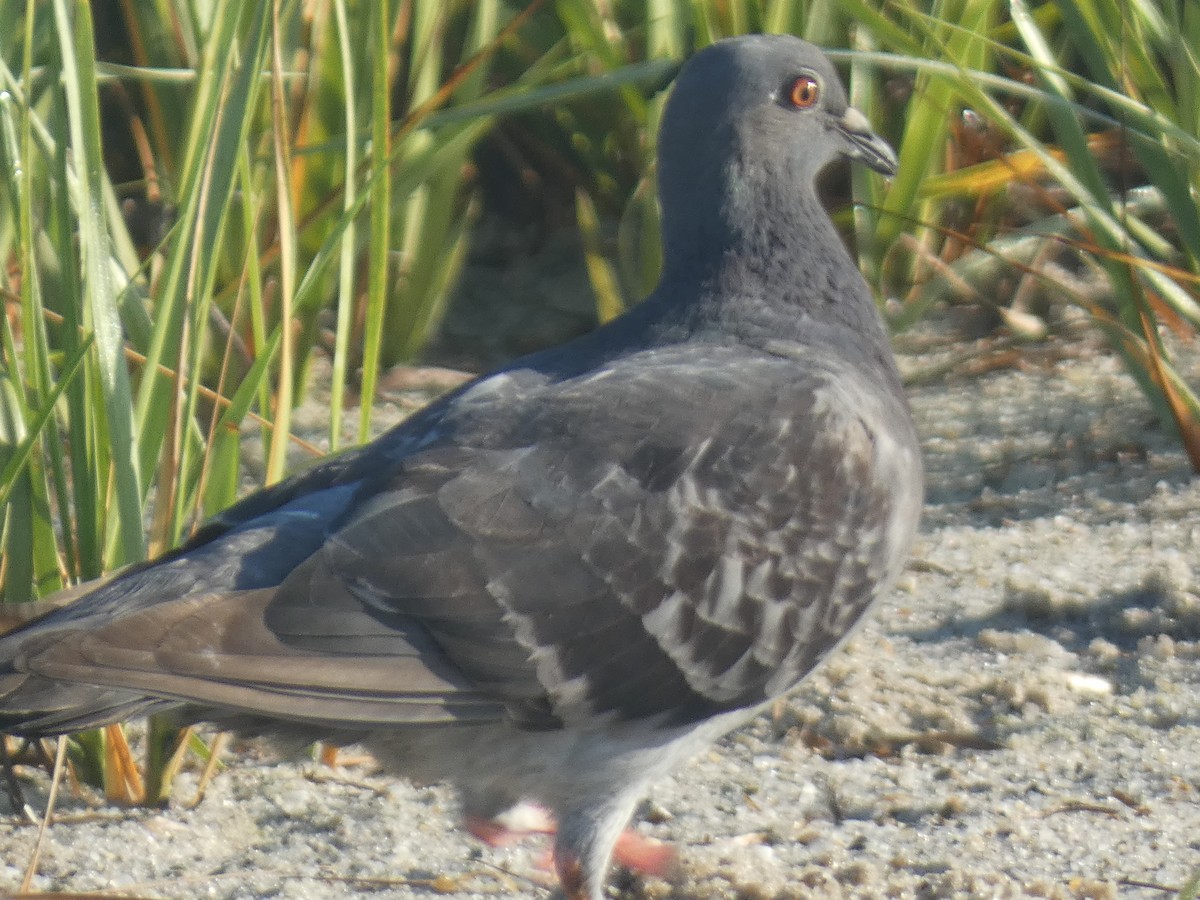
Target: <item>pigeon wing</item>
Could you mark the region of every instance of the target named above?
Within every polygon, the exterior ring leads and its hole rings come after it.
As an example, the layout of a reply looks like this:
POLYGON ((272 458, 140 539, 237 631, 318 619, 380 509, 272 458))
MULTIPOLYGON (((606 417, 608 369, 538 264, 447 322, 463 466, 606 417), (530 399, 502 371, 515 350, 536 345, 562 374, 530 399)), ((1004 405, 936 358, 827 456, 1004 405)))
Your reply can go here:
MULTIPOLYGON (((902 398, 884 395, 831 354, 813 350, 797 358, 686 345, 637 353, 587 376, 548 385, 534 394, 503 430, 460 422, 454 442, 411 455, 321 549, 318 566, 379 614, 417 620, 470 683, 507 703, 509 715, 533 727, 551 727, 600 715, 691 722, 724 710, 754 705, 792 686, 838 643, 897 569, 912 537, 921 490, 919 459, 902 398)), ((311 624, 313 595, 288 582, 267 612, 274 631, 311 648, 326 640, 311 624)))
POLYGON ((861 403, 853 371, 818 352, 796 359, 685 345, 636 353, 584 376, 540 384, 515 405, 506 373, 487 380, 444 419, 440 439, 385 465, 363 483, 340 527, 276 588, 192 596, 142 609, 99 628, 49 632, 30 639, 21 668, 56 681, 85 681, 200 705, 342 729, 511 718, 529 727, 556 727, 604 716, 688 723, 724 710, 754 705, 794 684, 845 634, 898 566, 916 514, 897 499, 920 494, 915 447, 894 438, 904 401, 861 403), (908 477, 915 493, 895 490, 896 480, 908 477))

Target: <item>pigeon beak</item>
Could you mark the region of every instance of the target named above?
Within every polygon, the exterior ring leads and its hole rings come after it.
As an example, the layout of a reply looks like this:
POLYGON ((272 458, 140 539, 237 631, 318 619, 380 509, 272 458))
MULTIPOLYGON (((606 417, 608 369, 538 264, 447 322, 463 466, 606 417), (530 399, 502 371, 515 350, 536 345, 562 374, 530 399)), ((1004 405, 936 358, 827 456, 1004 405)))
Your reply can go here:
POLYGON ((850 159, 860 161, 872 169, 886 176, 892 176, 897 172, 898 160, 895 152, 889 144, 871 130, 869 122, 861 112, 853 107, 849 107, 835 123, 838 129, 847 140, 848 146, 844 153, 850 159))

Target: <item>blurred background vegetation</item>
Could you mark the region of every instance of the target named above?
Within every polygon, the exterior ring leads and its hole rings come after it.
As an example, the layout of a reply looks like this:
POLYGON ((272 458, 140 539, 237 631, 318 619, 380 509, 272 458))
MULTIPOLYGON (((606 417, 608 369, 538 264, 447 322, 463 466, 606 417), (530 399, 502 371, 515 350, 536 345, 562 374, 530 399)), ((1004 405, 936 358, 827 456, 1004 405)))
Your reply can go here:
MULTIPOLYGON (((8 603, 26 602, 166 549, 244 490, 243 444, 262 439, 261 482, 285 475, 292 412, 320 369, 327 374, 329 424, 323 451, 368 436, 380 376, 399 363, 448 358, 477 368, 563 338, 615 314, 652 289, 659 261, 652 140, 669 78, 686 54, 721 37, 751 31, 792 32, 837 51, 853 100, 900 151, 900 174, 889 183, 866 171, 833 173, 826 192, 892 327, 900 332, 949 311, 989 341, 962 351, 1003 364, 1081 324, 1105 336, 1200 471, 1200 401, 1174 365, 1170 348, 1192 341, 1200 318, 1200 5, 1193 0, 604 0, 292 0, 241 4, 207 0, 0 0, 0 511, 0 592, 8 603), (455 326, 473 315, 488 326, 455 326)), ((131 768, 119 729, 85 737, 74 752, 79 771, 120 799, 157 801, 190 736, 151 728, 147 784, 131 768)))

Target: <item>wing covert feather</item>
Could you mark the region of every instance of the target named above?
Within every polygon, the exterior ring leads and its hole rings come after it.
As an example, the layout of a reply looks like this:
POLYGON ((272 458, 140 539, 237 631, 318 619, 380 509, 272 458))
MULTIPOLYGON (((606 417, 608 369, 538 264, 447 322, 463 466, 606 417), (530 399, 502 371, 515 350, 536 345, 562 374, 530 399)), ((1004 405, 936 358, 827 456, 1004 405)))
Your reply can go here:
MULTIPOLYGON (((894 571, 905 548, 893 546, 897 512, 893 481, 909 477, 921 491, 916 456, 882 452, 878 435, 905 417, 872 397, 848 416, 855 377, 816 353, 803 370, 787 359, 730 353, 726 369, 719 349, 698 360, 690 347, 675 359, 661 349, 654 363, 616 364, 600 376, 549 385, 514 411, 507 427, 451 419, 453 442, 426 448, 403 461, 320 552, 320 566, 374 611, 418 619, 467 680, 504 702, 516 719, 542 728, 604 712, 627 718, 666 715, 685 722, 736 706, 753 705, 800 679, 851 626, 894 571)), ((289 579, 273 603, 280 612, 296 604, 289 579)))

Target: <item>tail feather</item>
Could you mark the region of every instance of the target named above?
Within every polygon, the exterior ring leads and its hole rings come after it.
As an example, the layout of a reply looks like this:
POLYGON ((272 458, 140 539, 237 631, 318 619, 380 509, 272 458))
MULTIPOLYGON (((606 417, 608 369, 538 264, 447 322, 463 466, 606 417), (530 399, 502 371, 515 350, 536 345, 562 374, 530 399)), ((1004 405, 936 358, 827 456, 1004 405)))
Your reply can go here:
POLYGON ((25 636, 39 629, 39 623, 110 583, 115 577, 111 575, 68 588, 40 601, 0 606, 0 733, 37 737, 48 736, 86 730, 145 715, 178 705, 174 702, 130 691, 98 685, 66 682, 41 676, 21 669, 18 663, 27 646, 25 636))
MULTIPOLYGON (((153 663, 158 632, 138 633, 139 615, 156 624, 157 608, 181 609, 206 597, 274 589, 323 543, 327 523, 337 518, 354 496, 355 484, 328 486, 346 461, 328 465, 280 489, 260 494, 182 549, 103 578, 76 586, 36 603, 0 607, 0 732, 42 736, 87 729, 166 709, 186 708, 190 716, 192 697, 185 691, 173 693, 153 663), (123 680, 119 665, 107 666, 84 653, 54 657, 59 669, 43 668, 54 647, 75 648, 84 637, 101 632, 113 635, 112 648, 140 651, 146 662, 136 684, 123 680), (320 490, 304 493, 315 484, 320 490)), ((201 702, 194 718, 221 711, 220 705, 206 710, 201 702)), ((204 637, 200 635, 197 656, 205 656, 204 637)), ((237 599, 229 601, 236 613, 237 599)), ((222 673, 211 673, 218 682, 222 673)))
MULTIPOLYGON (((355 611, 350 593, 329 621, 318 619, 300 647, 286 641, 269 626, 269 612, 276 588, 210 594, 198 593, 114 612, 96 593, 83 602, 100 606, 98 613, 79 606, 63 608, 0 638, 0 732, 41 736, 86 729, 157 711, 176 710, 188 721, 251 717, 335 732, 497 720, 505 715, 503 703, 483 693, 451 667, 421 628, 355 611)), ((342 585, 320 582, 323 602, 331 603, 331 593, 342 585)))
POLYGON ((21 672, 0 671, 0 732, 31 737, 47 736, 90 729, 163 710, 178 704, 126 691, 91 685, 67 683, 21 672))

